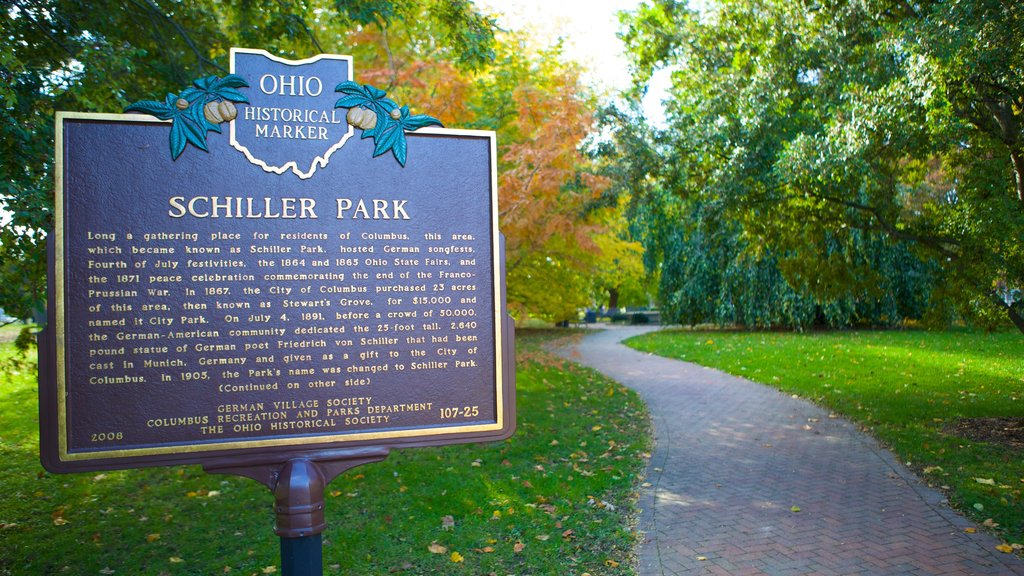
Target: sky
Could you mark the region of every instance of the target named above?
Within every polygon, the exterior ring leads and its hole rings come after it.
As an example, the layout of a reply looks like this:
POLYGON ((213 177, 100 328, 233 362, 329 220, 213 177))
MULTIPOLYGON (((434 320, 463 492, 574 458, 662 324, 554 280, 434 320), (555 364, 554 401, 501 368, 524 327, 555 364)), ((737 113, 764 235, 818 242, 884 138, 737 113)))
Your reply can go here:
MULTIPOLYGON (((499 27, 528 31, 541 46, 553 44, 562 38, 566 56, 584 66, 587 71, 583 78, 600 91, 610 93, 627 89, 630 83, 630 73, 622 42, 616 36, 620 26, 617 13, 623 10, 634 10, 641 0, 477 0, 476 4, 484 13, 497 16, 499 27)), ((643 105, 648 119, 659 124, 664 116, 660 102, 665 97, 667 75, 659 74, 653 80, 643 105)))

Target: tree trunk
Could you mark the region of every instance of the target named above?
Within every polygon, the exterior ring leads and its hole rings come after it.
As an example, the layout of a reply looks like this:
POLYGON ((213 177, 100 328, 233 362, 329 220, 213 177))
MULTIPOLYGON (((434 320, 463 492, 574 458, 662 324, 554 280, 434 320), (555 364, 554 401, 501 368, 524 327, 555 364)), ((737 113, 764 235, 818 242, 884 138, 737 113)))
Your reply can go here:
POLYGON ((617 288, 613 287, 608 289, 609 295, 609 304, 608 306, 610 310, 614 310, 618 308, 619 292, 617 288))
POLYGON ((1016 151, 1011 149, 1011 154, 1010 154, 1014 172, 1016 188, 1018 199, 1021 203, 1024 203, 1024 156, 1016 151))
POLYGON ((1020 143, 1020 123, 1014 111, 1013 104, 995 96, 990 95, 982 98, 982 101, 988 109, 999 128, 995 136, 1009 148, 1015 179, 1015 186, 1019 201, 1024 203, 1024 158, 1021 154, 1020 143))
POLYGON ((1024 335, 1024 316, 1015 308, 1014 304, 1007 305, 1005 301, 995 292, 991 292, 990 295, 992 298, 998 305, 1006 310, 1007 315, 1011 321, 1020 332, 1024 335))
POLYGON ((1024 316, 1019 312, 1012 306, 1006 307, 1008 316, 1020 332, 1024 335, 1024 316))

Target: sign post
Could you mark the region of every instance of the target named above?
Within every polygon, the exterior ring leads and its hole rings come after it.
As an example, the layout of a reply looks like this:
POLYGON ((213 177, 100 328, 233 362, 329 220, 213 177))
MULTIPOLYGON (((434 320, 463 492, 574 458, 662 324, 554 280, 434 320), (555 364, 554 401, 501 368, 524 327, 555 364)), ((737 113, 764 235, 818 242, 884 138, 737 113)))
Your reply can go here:
POLYGON ((514 329, 505 309, 502 239, 497 224, 497 164, 494 133, 441 128, 437 120, 392 101, 383 91, 353 82, 350 57, 325 55, 297 62, 280 59, 261 51, 234 49, 231 75, 201 79, 180 93, 130 106, 131 114, 58 113, 56 131, 56 224, 50 241, 48 326, 40 338, 41 459, 48 471, 67 472, 197 463, 209 472, 245 475, 272 489, 285 574, 319 574, 324 486, 348 468, 384 459, 392 448, 503 440, 515 430, 514 329))

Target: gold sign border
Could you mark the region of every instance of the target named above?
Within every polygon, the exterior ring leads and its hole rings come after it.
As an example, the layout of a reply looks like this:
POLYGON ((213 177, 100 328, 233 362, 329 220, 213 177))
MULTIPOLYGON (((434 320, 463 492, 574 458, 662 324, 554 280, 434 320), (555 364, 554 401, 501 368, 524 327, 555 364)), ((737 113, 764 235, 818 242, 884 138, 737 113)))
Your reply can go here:
POLYGON ((504 274, 501 257, 500 236, 498 225, 498 191, 496 133, 491 131, 438 128, 424 128, 410 134, 417 135, 452 137, 485 138, 489 140, 492 276, 494 333, 496 423, 490 424, 413 428, 400 430, 318 435, 256 440, 227 441, 142 448, 69 452, 67 409, 68 386, 66 369, 65 264, 65 231, 64 126, 67 121, 82 120, 103 122, 170 123, 145 114, 125 114, 57 112, 55 140, 55 304, 56 369, 58 425, 58 458, 63 462, 163 455, 185 455, 205 452, 294 446, 299 447, 318 444, 339 443, 339 448, 349 443, 394 439, 414 439, 423 437, 500 431, 505 429, 504 366, 504 344, 503 337, 504 313, 501 291, 501 279, 504 274))

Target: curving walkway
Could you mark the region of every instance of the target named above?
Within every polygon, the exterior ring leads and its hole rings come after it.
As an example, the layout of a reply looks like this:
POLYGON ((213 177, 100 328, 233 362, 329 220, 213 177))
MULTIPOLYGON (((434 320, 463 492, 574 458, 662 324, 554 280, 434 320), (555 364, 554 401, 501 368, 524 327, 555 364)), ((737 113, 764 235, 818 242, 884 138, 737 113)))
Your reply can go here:
POLYGON ((639 392, 650 409, 656 441, 640 500, 643 541, 639 551, 641 576, 656 575, 907 575, 1024 575, 1024 561, 994 549, 999 542, 979 529, 972 535, 963 530, 974 525, 947 507, 943 496, 922 483, 889 453, 851 424, 805 401, 790 397, 768 387, 689 363, 638 352, 619 344, 621 340, 658 327, 612 327, 586 335, 578 345, 558 351, 567 358, 594 368, 639 392))

